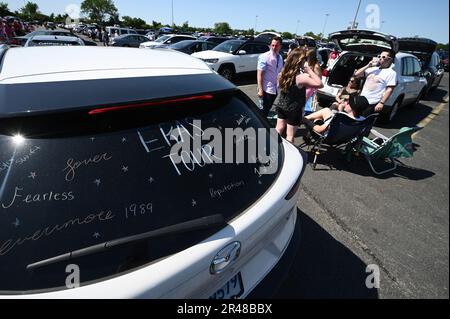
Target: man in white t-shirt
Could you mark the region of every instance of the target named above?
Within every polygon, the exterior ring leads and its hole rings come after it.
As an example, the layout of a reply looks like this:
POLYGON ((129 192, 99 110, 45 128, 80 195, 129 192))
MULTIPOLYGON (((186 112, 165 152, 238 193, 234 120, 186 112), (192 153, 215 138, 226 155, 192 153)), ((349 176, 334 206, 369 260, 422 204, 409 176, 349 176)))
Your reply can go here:
POLYGON ((375 58, 366 66, 356 71, 354 76, 358 78, 365 76, 366 80, 362 91, 360 95, 366 97, 370 105, 368 109, 363 112, 364 117, 374 113, 381 113, 386 102, 392 94, 394 89, 397 84, 397 74, 391 67, 395 57, 394 53, 389 51, 385 51, 375 58))

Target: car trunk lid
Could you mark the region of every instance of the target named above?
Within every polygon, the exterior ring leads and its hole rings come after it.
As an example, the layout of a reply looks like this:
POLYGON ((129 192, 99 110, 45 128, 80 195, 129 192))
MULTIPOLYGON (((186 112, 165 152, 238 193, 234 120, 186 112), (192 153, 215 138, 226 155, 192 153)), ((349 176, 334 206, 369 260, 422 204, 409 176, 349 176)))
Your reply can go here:
POLYGON ((391 50, 397 53, 398 51, 398 41, 396 37, 377 32, 365 30, 345 30, 332 33, 329 38, 343 51, 354 51, 368 54, 379 53, 384 50, 391 50))

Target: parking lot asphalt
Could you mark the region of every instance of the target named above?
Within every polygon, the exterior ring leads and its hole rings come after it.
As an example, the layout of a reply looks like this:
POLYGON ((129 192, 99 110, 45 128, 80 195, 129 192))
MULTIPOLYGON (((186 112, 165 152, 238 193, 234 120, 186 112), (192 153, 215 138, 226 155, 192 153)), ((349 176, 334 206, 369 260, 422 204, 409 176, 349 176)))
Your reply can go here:
MULTIPOLYGON (((449 127, 448 104, 449 77, 447 72, 439 87, 417 106, 400 110, 392 124, 384 126, 375 125, 375 129, 388 136, 394 135, 403 126, 426 126, 413 137, 417 148, 413 158, 401 160, 403 164, 395 171, 379 177, 372 173, 366 161, 360 158, 348 163, 340 153, 330 151, 320 155, 318 169, 314 171, 309 164, 303 179, 298 206, 302 223, 302 243, 288 280, 277 294, 277 298, 427 298, 449 298, 449 127), (367 265, 376 265, 380 271, 380 289, 367 289, 366 280, 369 275, 366 270, 367 265)), ((255 78, 250 76, 238 79, 236 83, 253 101, 257 102, 255 78)), ((300 146, 302 138, 298 137, 295 144, 300 146)))

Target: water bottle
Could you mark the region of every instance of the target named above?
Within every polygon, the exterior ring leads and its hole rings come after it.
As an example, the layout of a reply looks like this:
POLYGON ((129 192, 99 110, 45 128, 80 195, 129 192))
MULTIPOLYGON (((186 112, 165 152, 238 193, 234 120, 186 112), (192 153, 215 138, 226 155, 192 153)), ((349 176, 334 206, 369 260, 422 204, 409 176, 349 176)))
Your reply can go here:
POLYGON ((264 110, 264 102, 262 97, 259 97, 258 106, 260 110, 264 110))

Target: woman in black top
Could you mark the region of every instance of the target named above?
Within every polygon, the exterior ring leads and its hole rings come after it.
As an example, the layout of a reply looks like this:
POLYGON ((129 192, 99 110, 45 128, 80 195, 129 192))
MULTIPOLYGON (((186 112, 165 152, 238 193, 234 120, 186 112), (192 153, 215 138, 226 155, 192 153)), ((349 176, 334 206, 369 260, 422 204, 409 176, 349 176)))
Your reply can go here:
POLYGON ((306 53, 304 49, 294 49, 288 57, 279 77, 279 83, 280 95, 276 109, 278 116, 277 124, 276 128, 278 133, 283 136, 286 133, 286 138, 289 142, 294 143, 294 139, 297 128, 300 124, 306 100, 306 88, 310 87, 315 88, 322 88, 323 86, 320 78, 310 68, 306 62, 306 53))

